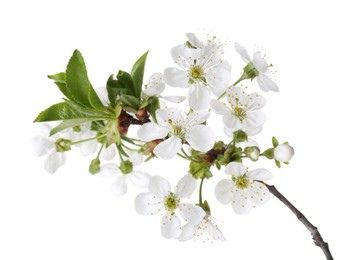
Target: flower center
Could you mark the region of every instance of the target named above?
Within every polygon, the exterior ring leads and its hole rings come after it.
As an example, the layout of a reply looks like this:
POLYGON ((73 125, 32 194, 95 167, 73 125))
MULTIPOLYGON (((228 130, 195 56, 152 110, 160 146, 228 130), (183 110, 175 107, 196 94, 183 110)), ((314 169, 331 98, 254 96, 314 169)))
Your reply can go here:
POLYGON ((170 192, 168 196, 166 198, 165 196, 164 205, 166 209, 167 210, 173 212, 178 206, 180 202, 180 199, 176 197, 174 193, 170 192))
POLYGON ((172 129, 172 134, 175 136, 182 138, 182 137, 184 134, 183 127, 180 125, 173 124, 172 120, 170 119, 169 118, 168 123, 171 125, 172 129))
POLYGON ((240 189, 244 190, 248 188, 249 184, 252 184, 253 182, 253 181, 246 178, 245 179, 245 175, 241 176, 238 176, 232 175, 232 180, 235 184, 236 187, 240 189))
POLYGON ((246 112, 243 108, 237 107, 235 109, 234 107, 234 112, 237 117, 242 121, 246 119, 246 112))
POLYGON ((189 71, 189 84, 193 84, 197 81, 202 81, 200 82, 205 83, 206 81, 205 77, 204 79, 205 72, 204 74, 204 69, 200 66, 196 65, 192 65, 192 66, 189 71))

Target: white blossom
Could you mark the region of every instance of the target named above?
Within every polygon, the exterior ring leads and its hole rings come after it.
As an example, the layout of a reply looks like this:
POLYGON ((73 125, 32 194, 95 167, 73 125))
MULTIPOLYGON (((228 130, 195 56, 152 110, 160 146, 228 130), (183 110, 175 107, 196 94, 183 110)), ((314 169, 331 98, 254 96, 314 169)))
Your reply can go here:
POLYGON ((212 111, 218 114, 223 115, 223 122, 225 127, 233 131, 240 130, 250 131, 251 132, 256 131, 256 132, 260 131, 262 126, 264 123, 266 118, 264 113, 258 110, 263 108, 266 103, 266 101, 260 94, 256 93, 247 94, 243 89, 235 86, 230 86, 226 91, 229 108, 226 104, 219 100, 212 100, 211 105, 212 111))
MULTIPOLYGON (((117 196, 126 194, 128 189, 128 184, 130 180, 134 185, 135 185, 141 188, 147 188, 149 184, 150 175, 146 172, 139 170, 133 170, 127 173, 123 173, 118 165, 114 163, 108 163, 101 166, 100 176, 105 177, 113 177, 114 179, 110 189, 113 194, 117 196)), ((138 166, 142 163, 143 159, 143 155, 140 153, 126 150, 126 151, 129 156, 129 160, 133 166, 138 166)))
POLYGON ((161 95, 162 93, 165 89, 165 84, 163 78, 163 74, 161 73, 153 73, 149 78, 148 83, 144 85, 143 90, 143 95, 146 97, 158 97, 171 102, 175 103, 179 103, 183 102, 186 98, 185 96, 163 96, 161 95))
POLYGON ((200 49, 187 48, 184 44, 171 49, 171 54, 176 64, 179 64, 180 69, 174 67, 165 69, 164 74, 164 81, 171 87, 190 88, 187 95, 190 107, 196 111, 201 110, 208 109, 211 96, 211 92, 218 97, 223 93, 229 84, 230 80, 230 73, 228 64, 221 60, 221 50, 213 48, 211 45, 207 45, 200 49))
POLYGON ((56 172, 61 166, 65 164, 66 158, 65 152, 58 152, 56 148, 56 143, 60 136, 59 134, 54 134, 56 135, 49 136, 51 129, 51 125, 44 123, 39 125, 39 130, 41 135, 34 137, 30 142, 30 148, 35 155, 41 157, 46 155, 46 159, 44 161, 44 167, 46 171, 52 174, 56 172))
POLYGON ((231 176, 231 179, 223 179, 216 185, 215 194, 217 200, 223 204, 227 204, 231 203, 235 213, 240 214, 249 213, 254 205, 262 205, 269 199, 269 191, 263 182, 272 178, 272 174, 265 169, 257 169, 248 172, 243 164, 236 162, 230 162, 225 169, 225 174, 231 176))
POLYGON ((161 224, 161 233, 166 238, 178 238, 181 233, 181 228, 182 224, 179 215, 186 221, 193 224, 200 223, 203 218, 204 218, 205 214, 204 210, 198 206, 188 203, 183 203, 182 199, 189 197, 195 191, 197 184, 192 175, 188 174, 181 179, 180 179, 175 188, 174 193, 171 189, 169 182, 161 176, 155 176, 151 177, 148 188, 149 192, 142 193, 137 196, 135 200, 135 208, 138 213, 144 215, 153 215, 157 214, 161 211, 164 211, 161 224))
POLYGON ((258 84, 261 89, 266 92, 269 91, 274 91, 278 93, 279 89, 277 85, 271 78, 271 73, 272 73, 270 69, 271 65, 268 65, 268 64, 264 56, 258 51, 255 52, 253 56, 252 61, 246 49, 238 43, 235 43, 235 47, 236 51, 240 54, 241 58, 254 69, 255 77, 258 84))
POLYGON ((196 224, 188 223, 182 227, 182 231, 180 237, 177 239, 182 242, 183 242, 187 241, 191 239, 195 239, 199 238, 203 240, 204 243, 206 241, 213 242, 213 240, 218 241, 225 241, 226 239, 224 235, 221 230, 220 230, 213 217, 207 214, 200 223, 196 224))
POLYGON ((209 113, 204 111, 194 112, 184 116, 180 110, 173 108, 169 108, 167 109, 158 109, 156 113, 158 124, 151 122, 142 125, 138 130, 137 134, 140 139, 147 142, 157 139, 162 139, 168 137, 168 138, 158 144, 153 150, 154 154, 164 159, 170 159, 174 156, 181 150, 183 142, 187 142, 193 149, 203 152, 209 151, 213 146, 215 142, 215 137, 213 132, 208 126, 201 124, 208 119, 209 113))

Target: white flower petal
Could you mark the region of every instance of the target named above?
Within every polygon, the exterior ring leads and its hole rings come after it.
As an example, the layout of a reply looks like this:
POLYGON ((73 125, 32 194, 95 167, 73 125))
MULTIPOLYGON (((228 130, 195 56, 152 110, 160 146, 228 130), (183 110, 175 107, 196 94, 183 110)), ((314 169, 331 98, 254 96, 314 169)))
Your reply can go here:
POLYGON ((268 200, 270 196, 270 194, 268 188, 262 183, 258 182, 254 182, 252 185, 252 187, 247 190, 249 194, 250 198, 252 202, 253 203, 260 206, 261 205, 265 204, 268 200))
POLYGON ((262 181, 266 181, 272 179, 272 173, 267 170, 263 168, 259 168, 259 169, 252 170, 250 171, 246 174, 249 179, 262 181))
POLYGON ((173 136, 167 139, 168 140, 163 141, 156 146, 153 150, 154 154, 159 157, 166 160, 173 158, 180 150, 182 146, 182 143, 180 138, 173 136))
POLYGON ((148 173, 141 171, 134 171, 127 175, 127 176, 132 183, 141 188, 147 188, 149 184, 150 176, 148 173))
POLYGON ((177 207, 178 211, 184 220, 192 224, 199 224, 203 219, 206 214, 204 210, 200 207, 189 203, 182 203, 177 207))
POLYGON ((132 162, 133 166, 138 166, 142 164, 143 160, 143 154, 139 152, 128 150, 126 150, 126 152, 129 156, 128 160, 129 159, 132 162))
POLYGON ((279 144, 274 150, 274 158, 279 161, 282 162, 289 162, 294 155, 294 151, 293 147, 287 144, 279 144))
POLYGON ((161 98, 173 103, 179 103, 183 102, 186 98, 185 96, 161 96, 161 98))
POLYGON ((104 106, 107 106, 109 104, 108 93, 106 88, 104 87, 98 87, 100 88, 96 88, 95 90, 100 100, 104 106))
POLYGON ((172 214, 168 213, 163 216, 161 224, 161 232, 163 236, 164 237, 168 239, 173 238, 177 238, 180 236, 181 232, 181 222, 179 218, 176 214, 172 214))
POLYGON ((114 146, 112 145, 111 145, 107 148, 104 147, 101 153, 101 157, 105 160, 111 160, 115 157, 116 153, 116 150, 114 146))
POLYGON ((118 174, 122 174, 120 170, 119 165, 113 163, 102 164, 101 169, 99 175, 102 177, 113 177, 113 176, 118 174))
POLYGON ((188 128, 188 127, 201 124, 207 120, 210 116, 210 114, 208 111, 204 110, 201 111, 193 112, 189 114, 186 118, 185 122, 184 123, 184 128, 188 128))
POLYGON ((194 125, 189 128, 186 132, 185 137, 186 140, 190 145, 193 149, 203 152, 206 152, 213 148, 213 146, 215 142, 215 136, 211 128, 208 127, 204 125, 194 125))
POLYGON ((197 84, 193 84, 187 94, 188 98, 189 106, 196 111, 201 110, 205 110, 209 108, 211 98, 211 94, 209 89, 203 86, 197 84))
POLYGON ((52 128, 48 123, 39 123, 41 124, 37 124, 38 131, 43 135, 47 137, 48 137, 52 128))
POLYGON ((231 113, 231 111, 226 105, 226 104, 219 100, 212 99, 210 103, 210 106, 213 112, 221 115, 225 115, 231 113))
POLYGON ((115 182, 111 185, 110 189, 113 194, 113 195, 118 196, 126 194, 128 187, 127 180, 127 176, 123 174, 121 174, 117 176, 115 182))
POLYGON ((234 131, 239 130, 242 128, 242 124, 239 118, 232 113, 229 113, 223 116, 223 122, 226 128, 228 128, 234 131))
POLYGON ((52 149, 55 147, 54 143, 50 138, 43 136, 37 136, 33 138, 32 138, 30 142, 30 149, 32 150, 33 154, 40 157, 48 153, 52 149))
POLYGON ((56 172, 58 169, 60 167, 65 164, 66 157, 65 153, 61 152, 52 152, 46 159, 44 163, 44 167, 46 171, 52 174, 56 172))
POLYGON ((178 238, 179 241, 184 242, 189 240, 193 238, 194 238, 195 234, 195 228, 196 226, 190 223, 187 223, 182 227, 181 234, 178 238))
POLYGON ((190 66, 194 64, 194 60, 196 60, 200 53, 200 50, 197 50, 186 47, 183 43, 171 49, 171 55, 176 64, 178 64, 182 69, 186 70, 190 68, 190 66))
POLYGON ((184 117, 182 112, 178 109, 174 108, 169 108, 165 109, 158 109, 156 112, 156 116, 159 124, 163 126, 166 126, 168 130, 172 130, 172 125, 171 127, 170 123, 173 125, 182 125, 184 117))
POLYGON ((188 197, 192 195, 192 194, 195 190, 197 186, 197 182, 190 173, 184 176, 184 177, 179 180, 175 188, 175 192, 174 192, 177 197, 182 198, 188 197))
POLYGON ((252 61, 254 66, 260 74, 265 73, 267 71, 268 65, 266 61, 262 56, 260 52, 255 52, 252 61))
POLYGON ((247 96, 247 100, 245 104, 245 109, 246 107, 247 111, 252 111, 260 109, 264 107, 266 103, 266 99, 263 97, 258 93, 252 93, 248 95, 247 96))
POLYGON ((245 172, 246 174, 246 168, 242 163, 236 162, 231 162, 226 166, 225 170, 225 174, 229 175, 242 176, 245 172))
POLYGON ((164 80, 166 84, 172 87, 187 88, 189 87, 188 81, 189 81, 186 71, 181 70, 177 68, 166 68, 164 71, 164 80))
POLYGON ((211 221, 209 221, 206 227, 207 229, 207 231, 210 237, 217 241, 226 241, 226 239, 224 235, 218 227, 211 221))
POLYGON ((228 204, 232 199, 233 195, 232 190, 235 186, 233 182, 232 181, 227 179, 222 179, 224 180, 219 181, 216 186, 215 189, 215 196, 217 200, 223 204, 228 204))
POLYGON ((203 46, 203 45, 202 41, 198 39, 196 35, 193 33, 187 33, 186 36, 188 40, 192 45, 193 46, 198 48, 202 48, 203 46))
POLYGON ((277 85, 274 81, 269 78, 269 76, 262 74, 260 74, 257 78, 256 76, 256 80, 259 86, 262 90, 266 92, 269 91, 279 92, 279 89, 277 85))
MULTIPOLYGON (((247 129, 246 132, 246 134, 249 136, 247 137, 252 136, 258 135, 261 132, 263 127, 261 126, 259 126, 259 127, 251 129, 247 129)), ((254 144, 256 145, 246 145, 249 146, 258 146, 258 144, 254 144)), ((255 142, 254 139, 253 142, 255 142)), ((248 139, 250 139, 249 137, 248 139)), ((252 142, 251 140, 250 142, 252 142)))
POLYGON ((171 188, 169 182, 164 178, 160 176, 156 175, 154 176, 152 176, 149 181, 149 185, 148 188, 151 193, 158 196, 159 197, 163 197, 168 196, 171 188))
POLYGON ((235 42, 235 47, 236 51, 240 54, 241 58, 247 63, 249 63, 251 60, 249 55, 245 47, 241 46, 239 43, 235 42))
POLYGON ((80 151, 83 156, 87 156, 95 153, 98 147, 98 143, 99 144, 96 140, 92 140, 87 142, 81 143, 79 145, 80 151))
POLYGON ((153 215, 159 213, 159 212, 164 206, 163 202, 163 198, 160 198, 151 193, 147 192, 143 193, 140 193, 135 199, 135 208, 137 213, 143 215, 153 215))
POLYGON ((252 209, 252 205, 250 201, 250 198, 247 197, 247 200, 245 194, 241 191, 236 193, 235 192, 234 197, 232 203, 232 207, 235 213, 240 214, 244 214, 249 213, 252 209))
POLYGON ((247 118, 242 122, 244 127, 246 131, 258 128, 264 124, 266 120, 266 117, 264 113, 260 111, 253 111, 247 113, 247 118))
POLYGON ((215 90, 211 91, 217 96, 218 96, 224 92, 229 85, 230 84, 231 76, 230 71, 229 71, 224 68, 220 66, 217 66, 209 70, 205 76, 208 85, 213 89, 215 90))
POLYGON ((148 84, 146 84, 143 88, 143 93, 147 96, 153 96, 157 97, 163 92, 165 88, 165 84, 163 80, 163 76, 162 73, 155 73, 149 77, 148 84))
POLYGON ((161 139, 168 135, 168 130, 152 122, 150 122, 143 125, 139 128, 137 132, 138 138, 139 138, 144 141, 148 142, 157 139, 161 139))

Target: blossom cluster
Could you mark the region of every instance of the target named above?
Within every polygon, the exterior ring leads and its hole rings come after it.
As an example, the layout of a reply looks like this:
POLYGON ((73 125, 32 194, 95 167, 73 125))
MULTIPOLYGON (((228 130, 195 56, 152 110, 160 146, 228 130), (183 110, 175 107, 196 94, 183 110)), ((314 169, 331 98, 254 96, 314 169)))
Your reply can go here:
POLYGON ((263 110, 267 100, 258 92, 279 91, 272 72, 272 67, 260 51, 255 51, 251 59, 246 48, 235 42, 233 52, 239 56, 239 62, 245 65, 233 84, 231 66, 223 57, 228 44, 220 41, 214 36, 206 35, 202 38, 192 33, 188 33, 184 43, 172 48, 170 53, 175 63, 174 67, 165 68, 163 72, 154 72, 149 78, 148 82, 143 82, 147 52, 136 61, 130 73, 120 70, 116 76, 110 76, 105 87, 94 90, 89 81, 82 55, 78 50, 74 51, 65 71, 48 77, 53 80, 65 97, 63 102, 55 104, 40 113, 34 122, 42 122, 39 126, 41 134, 30 141, 35 155, 45 157, 44 164, 46 172, 54 173, 65 164, 67 152, 77 146, 83 156, 94 155, 89 167, 89 173, 115 178, 110 189, 116 195, 125 195, 130 183, 146 190, 135 197, 135 211, 143 215, 162 215, 161 224, 161 234, 166 238, 172 238, 185 241, 199 237, 215 240, 224 241, 225 237, 217 225, 209 202, 202 197, 203 183, 215 175, 224 176, 216 185, 214 191, 215 198, 222 204, 230 204, 235 214, 247 214, 254 208, 267 202, 269 195, 266 181, 272 179, 272 173, 263 168, 248 169, 247 160, 255 162, 262 157, 274 161, 278 167, 289 162, 294 154, 294 149, 287 142, 281 143, 273 136, 271 147, 262 151, 254 137, 261 133, 266 117, 263 110), (180 179, 173 190, 165 176, 152 175, 142 168, 148 161, 160 158, 159 163, 163 160, 169 160, 177 156, 182 157, 189 165, 188 172, 180 172, 180 179), (218 140, 219 133, 215 133, 208 123, 209 118, 220 116, 228 141, 218 140), (164 95, 173 88, 185 89, 184 96, 164 95), (198 187, 199 201, 192 202, 192 195, 198 187), (137 136, 129 136, 128 131, 129 127, 136 128, 137 136), (247 91, 254 85, 258 85, 259 90, 251 92, 247 91), (49 121, 61 122, 54 127, 50 127, 49 121))

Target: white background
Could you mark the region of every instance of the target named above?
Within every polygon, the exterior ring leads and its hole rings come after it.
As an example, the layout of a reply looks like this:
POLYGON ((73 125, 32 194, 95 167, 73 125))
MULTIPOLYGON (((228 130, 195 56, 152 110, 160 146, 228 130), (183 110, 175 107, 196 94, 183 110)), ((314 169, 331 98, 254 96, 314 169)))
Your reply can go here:
MULTIPOLYGON (((213 189, 221 174, 205 184, 205 197, 210 201, 214 216, 225 223, 219 225, 229 241, 222 243, 180 242, 162 239, 159 228, 161 216, 143 217, 134 212, 133 199, 140 190, 132 186, 125 197, 115 197, 109 192, 110 180, 88 174, 87 169, 90 158, 81 158, 77 150, 72 152, 67 164, 54 175, 47 174, 43 169, 42 161, 29 153, 28 142, 37 133, 32 121, 40 111, 61 99, 61 94, 46 75, 63 71, 75 47, 82 51, 93 86, 104 86, 108 76, 119 69, 130 70, 132 64, 141 54, 150 49, 145 76, 173 65, 169 52, 170 48, 185 41, 185 33, 204 28, 219 33, 225 40, 238 41, 252 50, 254 44, 262 46, 277 70, 277 79, 281 93, 265 93, 268 102, 264 110, 267 115, 267 122, 258 140, 262 148, 269 147, 272 135, 276 135, 280 141, 288 141, 296 148, 296 154, 289 166, 277 169, 272 162, 262 160, 258 167, 267 167, 274 175, 273 183, 318 227, 336 259, 360 259, 359 247, 360 227, 360 118, 360 51, 361 41, 359 37, 361 19, 356 1, 184 1, 83 1, 4 1, 0 3, 1 146, 0 203, 0 259, 134 259, 217 259, 324 259, 321 250, 314 246, 308 231, 274 196, 266 205, 255 209, 248 216, 235 215, 230 207, 221 205, 214 199, 213 189)), ((157 160, 145 168, 152 174, 163 174, 173 183, 187 172, 187 166, 179 160, 165 162, 157 160)), ((234 66, 232 72, 235 80, 243 64, 230 43, 226 49, 226 56, 234 66)), ((214 128, 219 134, 223 131, 219 126, 214 128)), ((253 84, 251 89, 258 90, 253 84)))

